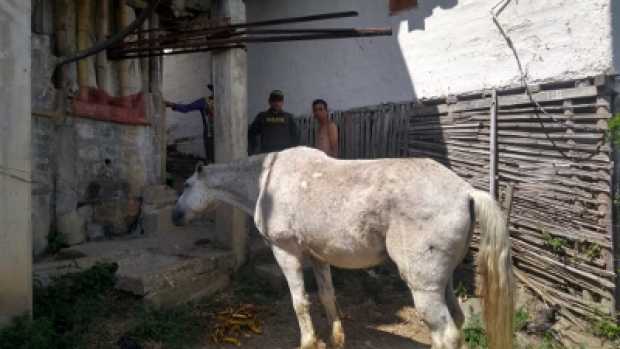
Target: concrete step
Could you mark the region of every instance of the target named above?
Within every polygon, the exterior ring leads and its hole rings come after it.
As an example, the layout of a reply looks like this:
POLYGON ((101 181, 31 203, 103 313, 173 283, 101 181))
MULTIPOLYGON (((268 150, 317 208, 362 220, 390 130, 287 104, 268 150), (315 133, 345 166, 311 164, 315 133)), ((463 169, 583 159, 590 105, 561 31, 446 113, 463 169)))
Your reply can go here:
POLYGON ((211 247, 205 233, 197 230, 189 230, 184 232, 165 234, 158 237, 97 242, 74 246, 63 250, 57 257, 61 259, 43 261, 34 265, 34 278, 44 285, 48 284, 53 277, 85 270, 99 262, 116 263, 120 266, 117 272, 117 288, 141 297, 147 302, 157 306, 168 307, 208 296, 227 287, 230 281, 234 260, 233 253, 211 247))

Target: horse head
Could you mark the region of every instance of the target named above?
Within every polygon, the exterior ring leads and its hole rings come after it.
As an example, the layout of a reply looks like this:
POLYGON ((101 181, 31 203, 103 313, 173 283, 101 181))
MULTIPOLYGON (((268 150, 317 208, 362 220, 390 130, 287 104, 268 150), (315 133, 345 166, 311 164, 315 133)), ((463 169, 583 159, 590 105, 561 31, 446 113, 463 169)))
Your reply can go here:
POLYGON ((205 183, 206 173, 204 164, 200 162, 196 166, 194 174, 185 182, 183 191, 181 195, 177 200, 175 208, 172 214, 172 220, 175 225, 182 226, 188 223, 198 215, 208 210, 215 208, 217 202, 205 183))

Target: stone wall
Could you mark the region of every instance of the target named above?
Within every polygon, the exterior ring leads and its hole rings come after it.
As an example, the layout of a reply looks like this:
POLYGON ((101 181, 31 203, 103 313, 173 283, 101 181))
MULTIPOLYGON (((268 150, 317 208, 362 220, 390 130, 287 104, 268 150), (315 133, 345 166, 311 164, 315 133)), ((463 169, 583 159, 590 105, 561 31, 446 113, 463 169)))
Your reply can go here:
POLYGON ((141 212, 143 188, 160 183, 162 179, 162 144, 165 138, 156 127, 164 116, 158 86, 150 86, 151 91, 145 94, 147 117, 152 126, 123 125, 75 117, 71 114, 71 99, 67 96, 74 92, 69 89, 64 92, 54 86, 52 79, 57 58, 54 54, 52 37, 47 20, 51 22, 52 8, 38 0, 33 11, 32 55, 32 82, 31 101, 33 113, 32 134, 32 155, 33 177, 32 195, 33 251, 36 256, 47 249, 47 238, 50 232, 61 232, 69 244, 77 244, 90 239, 102 239, 131 232, 135 227, 141 212))

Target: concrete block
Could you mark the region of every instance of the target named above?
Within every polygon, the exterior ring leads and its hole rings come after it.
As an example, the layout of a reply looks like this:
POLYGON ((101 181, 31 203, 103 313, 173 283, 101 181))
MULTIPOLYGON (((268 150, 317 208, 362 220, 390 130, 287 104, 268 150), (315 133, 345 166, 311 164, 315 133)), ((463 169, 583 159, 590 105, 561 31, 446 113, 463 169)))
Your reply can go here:
POLYGON ((58 231, 65 235, 67 244, 72 245, 78 244, 84 242, 86 239, 86 222, 84 218, 79 214, 77 210, 75 210, 59 217, 57 223, 58 227, 58 231))
POLYGON ((156 185, 154 186, 149 186, 144 188, 143 193, 143 200, 144 204, 148 205, 152 205, 158 207, 169 205, 173 205, 176 203, 177 195, 174 189, 164 185, 156 185))
POLYGON ((164 233, 176 230, 177 228, 172 221, 172 212, 174 208, 173 206, 169 206, 158 209, 154 208, 151 206, 143 206, 143 226, 145 234, 150 235, 155 235, 159 233, 164 233))
POLYGON ((158 306, 172 306, 187 302, 210 295, 228 286, 230 278, 231 267, 227 261, 232 259, 230 253, 208 250, 195 250, 179 256, 175 256, 144 252, 137 256, 119 261, 119 267, 117 288, 139 296, 143 296, 146 301, 158 306))

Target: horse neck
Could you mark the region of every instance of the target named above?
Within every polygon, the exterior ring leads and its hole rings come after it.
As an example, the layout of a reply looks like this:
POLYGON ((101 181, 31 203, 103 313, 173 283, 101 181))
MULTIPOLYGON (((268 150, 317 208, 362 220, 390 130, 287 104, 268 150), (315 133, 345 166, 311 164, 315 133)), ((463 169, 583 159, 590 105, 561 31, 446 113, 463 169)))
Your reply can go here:
POLYGON ((265 168, 263 164, 268 156, 264 155, 260 155, 224 164, 217 164, 206 166, 206 185, 209 190, 216 199, 227 203, 238 208, 242 209, 252 216, 254 215, 254 211, 260 190, 260 181, 265 168))

